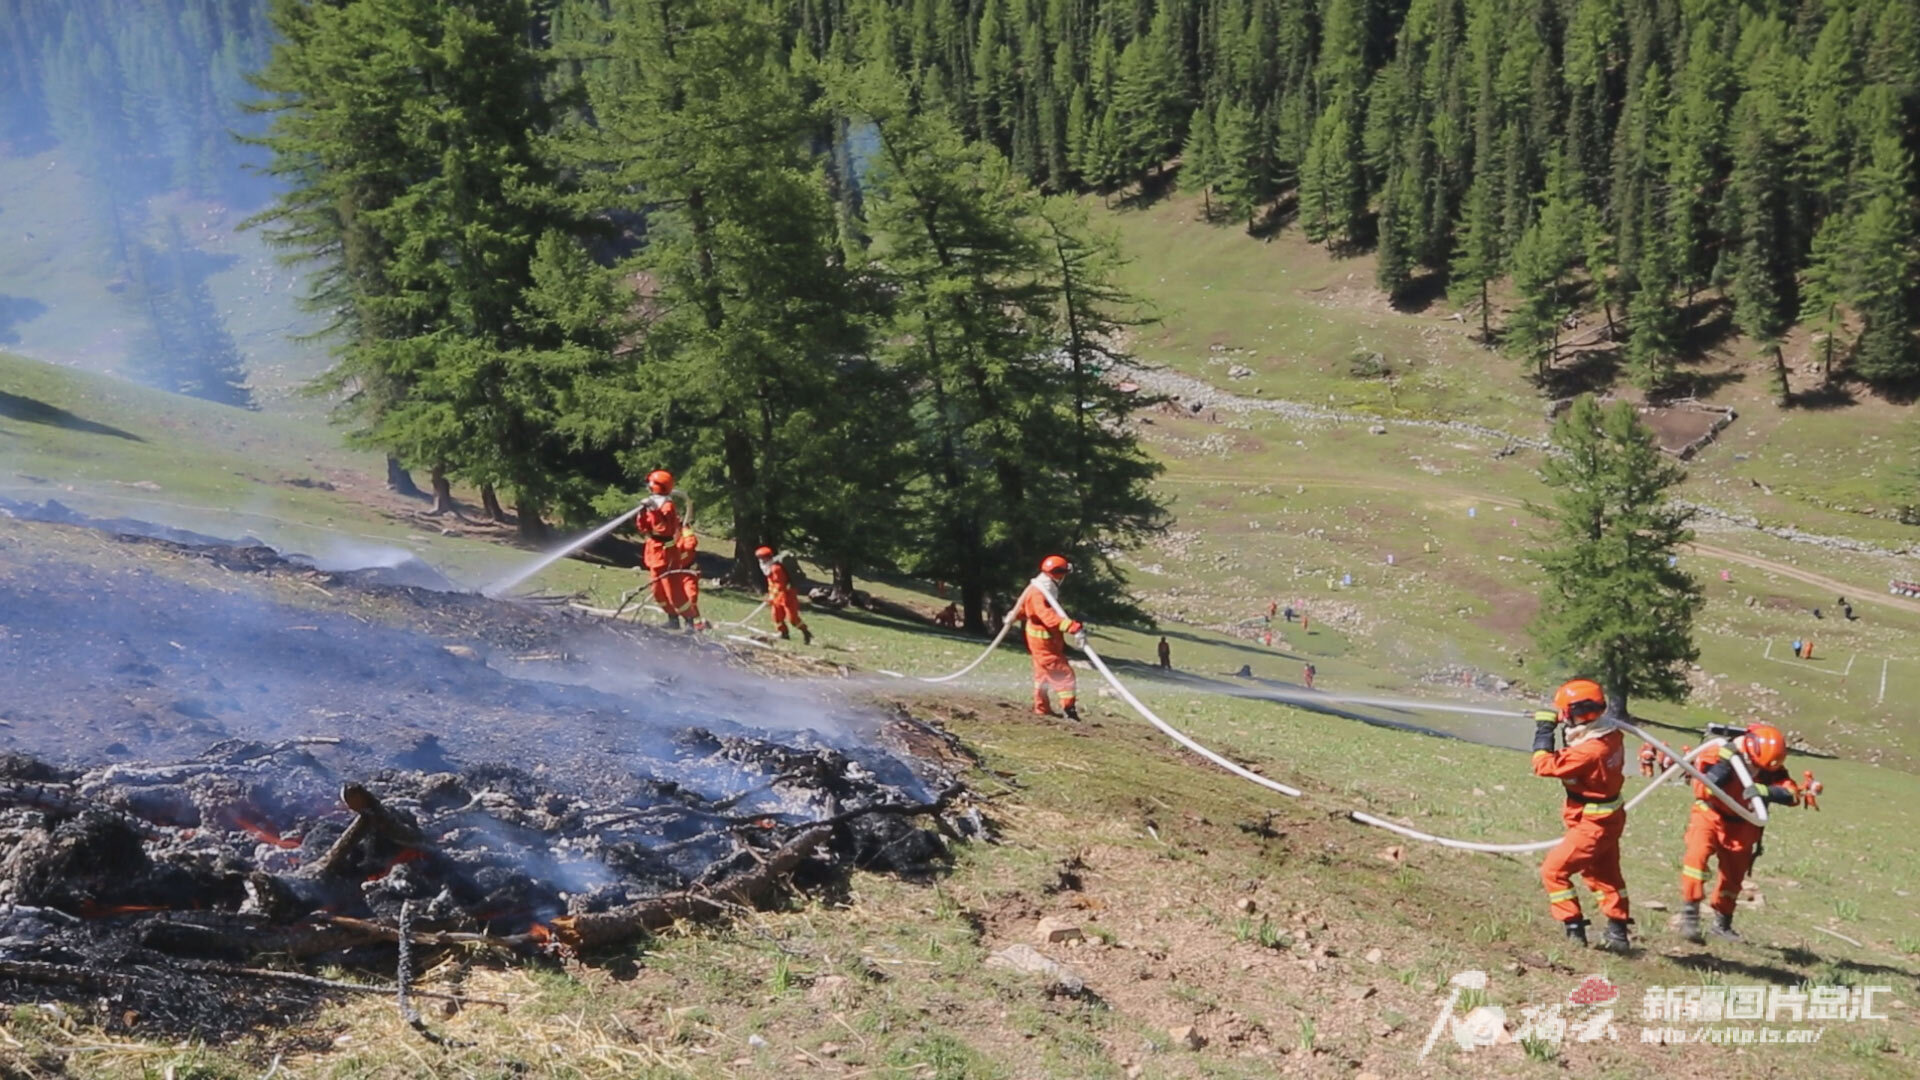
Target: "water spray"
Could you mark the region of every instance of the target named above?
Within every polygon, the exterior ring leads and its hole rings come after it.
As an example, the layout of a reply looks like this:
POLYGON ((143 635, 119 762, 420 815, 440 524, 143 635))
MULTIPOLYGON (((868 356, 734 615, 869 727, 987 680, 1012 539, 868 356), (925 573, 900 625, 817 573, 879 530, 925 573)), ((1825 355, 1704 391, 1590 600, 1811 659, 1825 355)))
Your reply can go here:
POLYGON ((608 535, 640 510, 644 503, 623 512, 591 532, 546 554, 527 566, 483 588, 481 593, 490 598, 497 598, 506 591, 522 583, 550 565, 567 556, 608 535))

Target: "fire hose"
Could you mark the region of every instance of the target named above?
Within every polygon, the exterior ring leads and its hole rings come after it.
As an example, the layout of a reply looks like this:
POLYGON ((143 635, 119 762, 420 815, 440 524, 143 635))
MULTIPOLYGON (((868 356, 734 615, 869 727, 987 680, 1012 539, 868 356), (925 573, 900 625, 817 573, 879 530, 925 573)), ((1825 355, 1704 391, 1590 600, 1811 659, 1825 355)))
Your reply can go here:
MULTIPOLYGON (((1628 811, 1643 801, 1660 785, 1684 772, 1704 785, 1710 794, 1747 822, 1764 828, 1768 819, 1764 800, 1756 794, 1747 807, 1711 781, 1692 762, 1708 750, 1727 744, 1724 738, 1713 739, 1683 755, 1637 726, 1624 720, 1613 720, 1608 726, 1635 734, 1674 762, 1622 807, 1628 811)), ((1162 719, 1136 697, 1114 673, 1082 634, 1075 643, 1120 698, 1149 723, 1184 747, 1240 777, 1289 797, 1304 797, 1304 792, 1256 773, 1211 750, 1162 719)), ((1492 853, 1522 853, 1546 850, 1559 843, 1559 838, 1539 842, 1495 844, 1428 834, 1357 810, 1347 810, 1350 819, 1416 840, 1462 850, 1492 853)), ((940 683, 960 678, 978 667, 1001 643, 1013 622, 1007 621, 979 657, 956 672, 939 677, 911 677, 923 682, 940 683)), ((1738 754, 1730 758, 1745 791, 1752 787, 1752 778, 1738 754)), ((1065 623, 1073 621, 1053 594, 1044 589, 1039 592, 1065 623)), ((909 677, 883 668, 882 673, 898 678, 909 677)), ((1530 712, 1515 711, 1515 717, 1531 716, 1530 712)))

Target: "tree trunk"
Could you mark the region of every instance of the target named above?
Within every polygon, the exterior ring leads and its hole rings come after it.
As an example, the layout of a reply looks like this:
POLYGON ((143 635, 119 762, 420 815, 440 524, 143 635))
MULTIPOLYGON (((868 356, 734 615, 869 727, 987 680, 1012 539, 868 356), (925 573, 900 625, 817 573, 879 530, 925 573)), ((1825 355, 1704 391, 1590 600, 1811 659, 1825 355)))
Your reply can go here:
POLYGON ((456 513, 456 509, 451 492, 450 483, 443 466, 435 466, 431 471, 431 480, 433 496, 433 504, 430 513, 436 515, 456 513))
POLYGON ((425 498, 425 493, 420 490, 413 480, 410 474, 395 457, 388 455, 386 459, 387 475, 387 485, 390 490, 404 497, 411 498, 425 498))
POLYGON ((1622 678, 1617 677, 1607 678, 1604 688, 1607 699, 1607 707, 1606 718, 1612 720, 1626 720, 1629 716, 1628 699, 1629 695, 1622 678))
POLYGON ((521 539, 531 542, 541 542, 546 540, 549 534, 538 507, 524 500, 517 500, 514 511, 517 522, 517 533, 521 539))
POLYGON ((1487 279, 1483 278, 1480 289, 1480 297, 1482 309, 1482 335, 1481 342, 1484 346, 1491 345, 1489 292, 1487 279))
POLYGON ((843 598, 850 601, 854 588, 854 574, 851 559, 839 558, 834 561, 831 568, 831 593, 836 599, 843 598))
POLYGON ((730 425, 722 434, 722 450, 727 474, 734 532, 733 565, 726 579, 728 585, 744 589, 753 589, 756 563, 753 553, 760 543, 762 527, 754 497, 757 476, 751 443, 745 433, 730 425))
POLYGON ((482 484, 480 491, 484 510, 492 521, 498 523, 503 523, 507 521, 507 517, 498 499, 495 488, 490 484, 482 484))
POLYGON ((1788 373, 1784 360, 1783 350, 1780 344, 1776 342, 1774 346, 1775 373, 1778 383, 1780 396, 1778 404, 1782 407, 1790 407, 1793 401, 1793 396, 1788 378, 1788 373))
POLYGON ((984 586, 977 581, 968 581, 961 584, 961 594, 965 629, 969 632, 980 635, 985 635, 989 633, 985 616, 985 604, 986 598, 984 586))

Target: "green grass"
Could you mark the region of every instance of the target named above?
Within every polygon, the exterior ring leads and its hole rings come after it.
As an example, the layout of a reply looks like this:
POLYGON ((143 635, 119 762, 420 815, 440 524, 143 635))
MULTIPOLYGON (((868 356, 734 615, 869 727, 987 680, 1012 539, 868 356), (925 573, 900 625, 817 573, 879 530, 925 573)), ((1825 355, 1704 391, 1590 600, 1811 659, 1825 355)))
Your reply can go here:
MULTIPOLYGON (((1659 912, 1641 911, 1647 955, 1620 963, 1566 951, 1544 911, 1534 859, 1471 855, 1408 843, 1343 820, 1357 806, 1442 834, 1507 841, 1556 836, 1558 790, 1528 773, 1523 722, 1415 711, 1371 715, 1472 738, 1440 740, 1246 696, 1263 688, 1230 672, 1291 684, 1311 661, 1321 691, 1525 707, 1560 675, 1531 654, 1525 631, 1535 584, 1537 453, 1494 458, 1495 443, 1471 436, 1223 414, 1223 423, 1155 414, 1147 432, 1177 517, 1172 534, 1122 558, 1174 645, 1174 677, 1148 671, 1158 631, 1102 625, 1093 640, 1151 708, 1204 743, 1309 793, 1296 804, 1204 766, 1149 729, 1083 670, 1084 728, 1031 723, 1021 712, 1029 683, 1024 653, 1007 647, 959 686, 936 689, 874 672, 945 673, 971 661, 982 643, 914 620, 856 611, 809 613, 819 643, 778 648, 848 667, 857 692, 904 699, 945 722, 984 757, 976 779, 1009 842, 960 848, 953 871, 932 886, 856 875, 848 897, 762 917, 767 937, 726 929, 668 933, 644 946, 631 987, 597 969, 500 975, 524 1001, 505 1017, 469 1012, 457 1024, 478 1046, 438 1062, 452 1074, 548 1077, 769 1074, 832 1045, 840 1066, 887 1076, 1110 1076, 1179 1017, 1257 1016, 1269 1040, 1326 1065, 1336 1050, 1398 1073, 1413 1053, 1344 1023, 1300 968, 1312 946, 1279 950, 1293 903, 1331 924, 1340 979, 1377 973, 1379 1014, 1399 1017, 1417 1045, 1453 972, 1487 969, 1495 984, 1461 999, 1508 1006, 1558 1000, 1572 971, 1605 970, 1627 987, 1749 981, 1776 969, 1798 978, 1888 979, 1908 1001, 1920 988, 1910 910, 1920 865, 1889 847, 1920 832, 1911 792, 1920 739, 1920 617, 1856 599, 1861 622, 1806 624, 1831 594, 1785 575, 1693 554, 1685 562, 1707 582, 1694 704, 1635 703, 1674 742, 1692 742, 1708 720, 1778 719, 1836 758, 1809 761, 1827 786, 1822 812, 1780 810, 1752 879, 1766 900, 1740 917, 1749 944, 1726 951, 1730 966, 1697 966, 1666 940, 1659 912), (1254 962, 1147 980, 1122 967, 1098 989, 1149 986, 1156 998, 1100 1006, 1047 999, 1019 976, 980 966, 986 952, 1025 933, 1026 904, 1046 906, 1066 857, 1125 866, 1129 905, 1101 912, 1089 956, 1178 958, 1201 937, 1254 962), (1304 606, 1312 627, 1276 623, 1273 649, 1248 625, 1271 598, 1304 606), (1204 917, 1252 883, 1267 889, 1258 918, 1204 917), (1819 635, 1821 660, 1802 666, 1772 661, 1794 633, 1819 635), (1463 666, 1519 684, 1505 695, 1448 681, 1463 666), (811 992, 827 974, 848 979, 847 1001, 821 1004, 811 992), (1811 929, 1839 919, 1858 949, 1811 929), (1388 955, 1377 968, 1355 959, 1376 942, 1388 955), (1857 655, 1845 677, 1810 670, 1857 655), (1874 656, 1889 661, 1884 703, 1874 656)), ((379 486, 378 460, 339 451, 324 426, 230 411, 0 357, 0 389, 139 436, 138 440, 0 415, 0 483, 14 499, 55 497, 90 512, 162 518, 216 532, 275 528, 300 547, 344 532, 404 546, 471 579, 528 557, 471 539, 419 531, 344 485, 379 486), (340 493, 288 486, 300 477, 330 479, 340 493)), ((1528 435, 1545 429, 1537 403, 1506 361, 1473 347, 1446 318, 1326 307, 1327 289, 1365 291, 1370 266, 1331 260, 1284 237, 1269 245, 1183 223, 1178 201, 1114 217, 1141 260, 1131 272, 1142 288, 1165 276, 1167 324, 1140 339, 1143 356, 1227 383, 1213 343, 1257 372, 1233 389, 1355 409, 1384 407, 1344 366, 1356 344, 1420 361, 1397 394, 1402 416, 1461 415, 1528 435)), ((1747 430, 1826 446, 1827 413, 1743 421, 1695 467, 1689 495, 1731 509, 1796 515, 1803 504, 1744 487, 1747 430)), ((1679 844, 1691 800, 1678 785, 1633 813, 1623 867, 1636 898, 1677 903, 1679 844)), ((360 1041, 314 1056, 306 1076, 418 1075, 422 1051, 377 1002, 329 1013, 360 1041)), ((1899 564, 1739 530, 1703 533, 1702 542, 1872 589, 1899 564)), ((1869 1055, 1781 1047, 1780 1068, 1889 1076, 1916 1040, 1910 1011, 1869 1055)), ((638 581, 635 574, 564 561, 528 586, 610 603, 638 581)), ((1273 1060, 1242 1062, 1209 1050, 1146 1059, 1149 1075, 1272 1075, 1273 1060)), ((1644 1075, 1650 1060, 1562 1048, 1570 1066, 1606 1075, 1644 1075)), ((940 602, 917 582, 860 582, 878 596, 930 615, 940 602)), ((711 588, 702 603, 716 621, 744 618, 760 598, 711 588)), ((49 1046, 72 1040, 34 1014, 8 1025, 12 1036, 49 1046)), ((1820 531, 1873 521, 1805 502, 1820 531)), ((130 1051, 94 1072, 138 1076, 156 1063, 130 1051)), ((212 1057, 233 1075, 263 1074, 264 1063, 225 1050, 212 1057)), ((1486 1069, 1538 1069, 1526 1047, 1486 1069)), ((1492 1059, 1454 1056, 1446 1067, 1466 1075, 1492 1059)), ((1683 1060, 1702 1069, 1725 1063, 1708 1049, 1683 1060)), ((1860 412, 1888 440, 1894 420, 1860 412)))

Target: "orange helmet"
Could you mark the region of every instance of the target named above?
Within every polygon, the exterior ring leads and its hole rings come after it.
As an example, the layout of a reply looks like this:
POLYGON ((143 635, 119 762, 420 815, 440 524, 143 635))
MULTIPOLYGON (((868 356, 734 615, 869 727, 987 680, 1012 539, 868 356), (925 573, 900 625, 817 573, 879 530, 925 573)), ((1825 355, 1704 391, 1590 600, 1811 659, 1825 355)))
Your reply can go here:
POLYGON ((754 553, 756 558, 762 560, 771 560, 775 554, 774 549, 768 546, 760 546, 754 553))
POLYGON ((1058 555, 1050 555, 1042 560, 1040 567, 1042 572, 1058 580, 1063 578, 1072 569, 1071 564, 1065 557, 1058 555))
POLYGON ((669 494, 673 491, 675 483, 673 475, 665 470, 655 470, 648 475, 648 486, 653 493, 663 495, 669 494))
POLYGON ((1746 734, 1739 738, 1737 746, 1742 755, 1759 768, 1767 770, 1777 769, 1783 766, 1787 758, 1788 750, 1784 735, 1776 726, 1762 723, 1747 726, 1746 734))
POLYGON ((1581 678, 1568 681, 1557 690, 1554 701, 1556 711, 1563 722, 1585 723, 1604 713, 1607 706, 1605 694, 1601 686, 1593 680, 1581 678))

